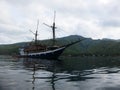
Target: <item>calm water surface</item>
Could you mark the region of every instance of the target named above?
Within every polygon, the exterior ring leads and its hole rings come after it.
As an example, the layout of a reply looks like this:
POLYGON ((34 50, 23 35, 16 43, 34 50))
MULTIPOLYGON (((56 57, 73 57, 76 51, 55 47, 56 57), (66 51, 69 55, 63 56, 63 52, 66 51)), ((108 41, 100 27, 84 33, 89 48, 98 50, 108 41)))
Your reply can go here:
POLYGON ((13 58, 9 56, 0 56, 0 90, 120 90, 120 57, 61 57, 60 60, 50 60, 32 59, 26 59, 20 58, 22 59, 13 58))

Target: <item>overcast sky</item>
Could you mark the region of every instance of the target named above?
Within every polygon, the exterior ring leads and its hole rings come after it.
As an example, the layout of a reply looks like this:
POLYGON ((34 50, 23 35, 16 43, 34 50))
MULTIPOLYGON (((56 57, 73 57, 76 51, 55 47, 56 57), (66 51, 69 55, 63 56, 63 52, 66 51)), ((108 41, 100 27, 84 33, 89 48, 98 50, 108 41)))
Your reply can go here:
POLYGON ((120 0, 0 0, 0 44, 14 43, 24 41, 31 41, 34 37, 34 36, 29 30, 35 31, 36 30, 37 20, 39 19, 40 24, 39 25, 39 39, 48 39, 52 37, 52 30, 48 27, 44 25, 43 24, 43 23, 47 23, 48 25, 52 25, 53 19, 54 11, 56 11, 56 26, 58 27, 56 30, 56 36, 58 37, 62 37, 70 35, 80 35, 84 37, 89 37, 95 39, 109 38, 112 39, 120 39, 120 0))

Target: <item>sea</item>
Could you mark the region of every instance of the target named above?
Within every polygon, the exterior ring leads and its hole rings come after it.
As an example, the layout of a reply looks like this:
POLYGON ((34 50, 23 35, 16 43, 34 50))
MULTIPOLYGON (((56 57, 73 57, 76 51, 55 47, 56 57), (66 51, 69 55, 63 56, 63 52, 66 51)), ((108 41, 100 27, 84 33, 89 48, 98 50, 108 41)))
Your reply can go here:
POLYGON ((0 57, 0 90, 120 90, 120 57, 118 56, 113 56, 115 57, 109 56, 88 56, 76 56, 78 57, 63 56, 56 60, 37 59, 27 58, 18 58, 10 56, 6 56, 2 55, 0 57))

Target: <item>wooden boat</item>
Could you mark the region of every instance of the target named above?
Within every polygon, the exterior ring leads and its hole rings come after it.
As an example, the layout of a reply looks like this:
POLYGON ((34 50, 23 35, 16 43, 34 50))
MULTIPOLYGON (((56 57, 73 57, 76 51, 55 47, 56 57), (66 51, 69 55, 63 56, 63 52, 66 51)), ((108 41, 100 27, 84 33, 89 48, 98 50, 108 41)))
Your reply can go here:
MULTIPOLYGON (((54 13, 54 18, 53 25, 48 27, 52 28, 53 33, 53 37, 52 42, 53 42, 52 46, 48 46, 40 44, 38 44, 37 35, 38 37, 38 29, 39 21, 37 24, 37 28, 35 33, 32 33, 35 35, 35 39, 34 44, 27 46, 23 48, 20 48, 19 50, 20 54, 19 57, 27 57, 34 58, 49 59, 57 59, 62 53, 66 48, 72 45, 81 41, 83 40, 80 40, 70 43, 66 45, 58 46, 55 44, 56 39, 55 38, 55 28, 56 30, 55 23, 55 15, 54 13)), ((45 25, 49 26, 46 24, 45 24, 45 25)))

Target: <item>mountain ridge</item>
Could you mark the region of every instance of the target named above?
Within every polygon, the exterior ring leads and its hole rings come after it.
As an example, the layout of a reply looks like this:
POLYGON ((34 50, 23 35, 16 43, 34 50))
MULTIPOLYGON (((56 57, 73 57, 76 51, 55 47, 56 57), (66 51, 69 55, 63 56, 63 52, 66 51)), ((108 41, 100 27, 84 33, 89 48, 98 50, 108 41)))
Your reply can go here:
MULTIPOLYGON (((55 39, 57 40, 56 44, 60 45, 64 45, 69 43, 72 42, 76 41, 80 39, 84 39, 82 38, 86 39, 78 43, 67 48, 63 53, 63 55, 83 55, 81 56, 90 55, 103 56, 116 55, 120 55, 120 42, 119 40, 103 39, 99 40, 101 39, 94 40, 90 38, 86 38, 78 35, 71 35, 66 37, 60 38, 55 39)), ((28 44, 29 43, 31 42, 20 42, 18 43, 10 44, 0 45, 0 55, 8 55, 19 54, 19 48, 22 46, 24 46, 28 44)), ((39 43, 45 44, 49 45, 47 44, 51 45, 51 40, 43 40, 39 41, 39 43)))

